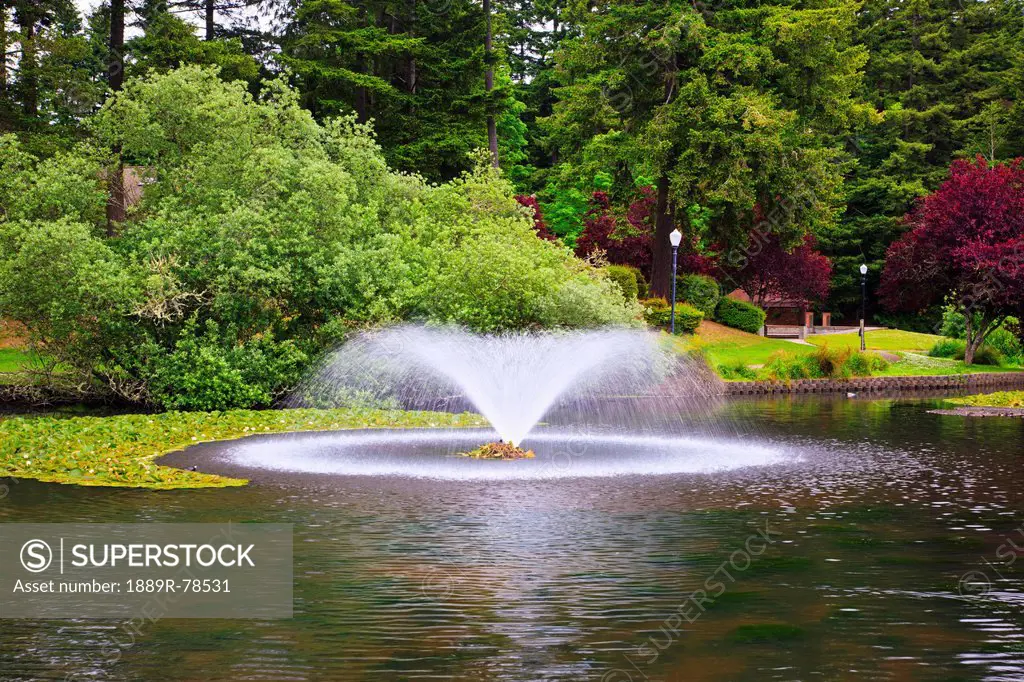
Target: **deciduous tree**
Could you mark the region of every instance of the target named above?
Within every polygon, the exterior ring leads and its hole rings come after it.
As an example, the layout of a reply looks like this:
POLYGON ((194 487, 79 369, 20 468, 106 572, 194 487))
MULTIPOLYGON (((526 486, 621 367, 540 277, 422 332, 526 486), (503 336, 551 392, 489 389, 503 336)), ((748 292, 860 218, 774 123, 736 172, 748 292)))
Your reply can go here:
POLYGON ((965 362, 969 364, 988 333, 999 326, 1008 315, 1019 316, 1024 309, 1024 169, 1019 161, 1008 164, 990 164, 979 156, 975 161, 957 161, 952 165, 950 178, 935 192, 923 199, 906 219, 909 231, 889 248, 880 290, 884 303, 893 310, 919 311, 928 306, 948 300, 958 308, 966 319, 966 343, 965 362))

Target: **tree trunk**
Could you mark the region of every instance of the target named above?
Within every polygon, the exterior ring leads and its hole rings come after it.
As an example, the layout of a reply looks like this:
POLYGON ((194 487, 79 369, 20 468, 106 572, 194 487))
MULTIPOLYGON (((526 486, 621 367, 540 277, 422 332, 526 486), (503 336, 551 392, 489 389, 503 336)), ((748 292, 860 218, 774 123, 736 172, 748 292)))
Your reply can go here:
MULTIPOLYGON (((123 50, 124 44, 125 0, 111 0, 110 27, 107 73, 108 86, 114 95, 122 89, 124 78, 124 65, 123 50)), ((107 236, 115 234, 117 224, 124 222, 125 218, 124 164, 121 155, 121 145, 114 145, 113 151, 116 157, 116 163, 109 177, 107 209, 107 236)))
POLYGON ((20 35, 21 51, 18 77, 21 81, 22 101, 23 113, 30 118, 35 118, 38 114, 38 73, 36 36, 35 25, 37 18, 34 12, 27 9, 16 13, 20 26, 20 35))
POLYGON ((215 0, 205 0, 205 39, 211 42, 214 38, 215 31, 214 10, 215 0))
POLYGON ((973 313, 968 309, 964 311, 965 321, 965 354, 964 361, 966 365, 973 365, 975 354, 986 338, 991 330, 995 329, 1002 323, 1003 319, 994 315, 984 314, 977 328, 974 327, 973 318, 973 313))
POLYGON ((650 275, 650 292, 652 297, 659 297, 668 298, 671 290, 671 248, 669 236, 673 229, 673 218, 669 198, 669 181, 667 175, 663 174, 657 182, 657 195, 655 211, 655 228, 652 247, 652 263, 650 275))
POLYGON ((109 89, 115 93, 122 88, 124 77, 124 60, 123 56, 125 19, 125 0, 111 0, 110 13, 110 31, 108 49, 107 78, 109 89))
POLYGON ((6 97, 8 73, 7 68, 7 61, 6 57, 8 48, 8 38, 7 29, 8 9, 7 0, 0 0, 0 55, 3 55, 0 59, 0 97, 6 97))
MULTIPOLYGON (((415 95, 417 87, 417 62, 414 54, 411 52, 408 58, 406 82, 407 86, 407 90, 410 94, 415 95)), ((417 15, 416 10, 416 0, 411 0, 409 11, 409 25, 407 33, 410 38, 414 38, 416 34, 417 15)), ((411 112, 415 114, 415 103, 411 108, 411 112)))
POLYGON ((486 20, 485 51, 485 90, 487 94, 487 126, 489 147, 492 159, 492 163, 495 168, 499 168, 498 144, 495 118, 493 108, 493 103, 490 96, 494 88, 494 73, 493 64, 491 0, 483 0, 483 8, 486 20))

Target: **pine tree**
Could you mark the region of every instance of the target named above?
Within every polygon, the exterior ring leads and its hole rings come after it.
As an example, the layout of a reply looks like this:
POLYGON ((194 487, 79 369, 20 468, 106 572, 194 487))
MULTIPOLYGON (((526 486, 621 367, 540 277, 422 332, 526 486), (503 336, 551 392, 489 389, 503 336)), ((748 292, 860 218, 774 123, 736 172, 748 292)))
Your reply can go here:
POLYGON ((638 176, 653 177, 656 190, 654 249, 650 281, 653 295, 666 295, 669 283, 669 234, 677 224, 686 232, 686 208, 696 203, 712 210, 715 241, 731 252, 738 252, 755 223, 764 223, 788 245, 797 244, 806 231, 818 232, 832 223, 838 207, 840 178, 833 140, 858 118, 869 115, 854 96, 865 54, 851 44, 854 4, 838 0, 816 9, 795 9, 790 6, 729 4, 704 13, 682 0, 641 3, 577 2, 571 16, 581 36, 567 40, 559 55, 559 101, 546 125, 563 161, 559 172, 564 179, 610 169, 629 187, 638 176))
POLYGON ((1022 153, 1021 138, 1012 131, 1018 91, 1014 89, 1021 62, 1021 13, 1019 0, 868 0, 860 15, 859 39, 869 50, 864 95, 883 116, 881 123, 867 126, 850 138, 850 147, 858 162, 846 182, 848 199, 847 211, 839 225, 822 235, 822 246, 836 264, 830 305, 852 312, 861 300, 858 266, 863 262, 870 266, 869 281, 873 289, 889 246, 904 230, 903 218, 913 207, 916 199, 937 188, 947 176, 949 165, 956 158, 980 153, 988 158, 1005 159, 1022 153))

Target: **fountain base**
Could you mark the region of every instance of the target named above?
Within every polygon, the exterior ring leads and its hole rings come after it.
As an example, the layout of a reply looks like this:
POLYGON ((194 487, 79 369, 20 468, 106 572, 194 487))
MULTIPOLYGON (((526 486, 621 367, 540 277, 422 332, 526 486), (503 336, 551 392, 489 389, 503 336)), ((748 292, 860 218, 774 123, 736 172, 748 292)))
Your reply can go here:
POLYGON ((524 459, 534 459, 535 453, 531 450, 525 450, 510 443, 499 441, 485 444, 468 452, 459 453, 461 456, 479 459, 515 460, 524 459))

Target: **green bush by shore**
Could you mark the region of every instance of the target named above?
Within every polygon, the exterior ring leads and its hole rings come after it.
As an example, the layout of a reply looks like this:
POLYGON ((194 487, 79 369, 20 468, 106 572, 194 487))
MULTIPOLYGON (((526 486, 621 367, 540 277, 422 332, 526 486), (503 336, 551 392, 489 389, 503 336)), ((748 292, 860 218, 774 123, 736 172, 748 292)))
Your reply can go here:
POLYGON ((559 243, 538 238, 531 215, 516 201, 513 187, 482 156, 476 170, 439 185, 390 169, 368 126, 347 118, 318 121, 301 106, 298 94, 282 80, 266 82, 257 97, 241 82, 227 83, 212 69, 188 66, 127 81, 122 91, 91 118, 90 137, 55 158, 38 158, 13 135, 0 135, 0 317, 18 323, 31 349, 89 395, 164 409, 213 410, 270 406, 300 380, 319 356, 358 329, 407 321, 461 325, 480 332, 543 328, 570 328, 636 323, 641 309, 616 283, 559 243), (127 163, 147 169, 142 198, 115 227, 106 225, 106 177, 114 148, 127 163))
POLYGON ((397 428, 475 426, 484 425, 483 419, 477 415, 355 409, 294 409, 261 411, 239 410, 220 412, 169 412, 157 414, 133 414, 104 417, 18 417, 0 421, 0 476, 78 485, 166 489, 244 486, 247 481, 156 465, 153 460, 168 453, 202 442, 234 439, 256 434, 367 428, 397 428))

